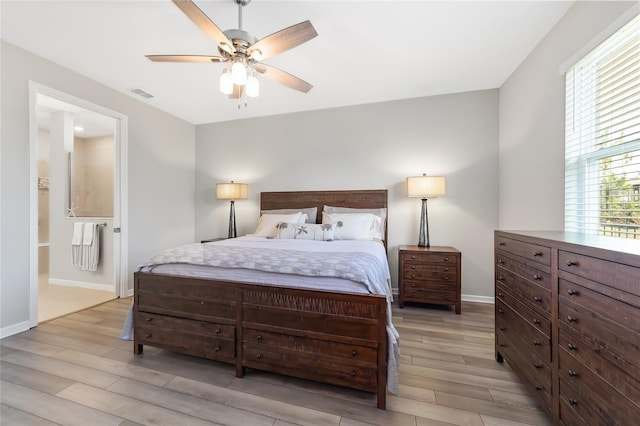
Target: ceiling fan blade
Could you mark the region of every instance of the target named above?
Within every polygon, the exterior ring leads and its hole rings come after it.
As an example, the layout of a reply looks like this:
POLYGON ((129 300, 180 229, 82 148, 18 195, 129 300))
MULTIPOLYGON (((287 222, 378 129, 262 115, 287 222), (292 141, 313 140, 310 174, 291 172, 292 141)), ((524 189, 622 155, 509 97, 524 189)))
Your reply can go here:
POLYGON ((240 86, 235 84, 233 86, 233 91, 232 93, 228 95, 230 99, 238 99, 242 97, 244 90, 244 86, 240 86))
POLYGON ((145 55, 149 60, 157 62, 199 62, 203 63, 220 62, 224 61, 224 58, 218 56, 196 55, 145 55))
POLYGON ((312 24, 307 20, 274 33, 258 41, 248 49, 249 56, 256 60, 262 60, 293 48, 312 39, 318 35, 312 24))
POLYGON ((261 75, 285 86, 305 93, 309 92, 313 86, 305 81, 299 78, 277 68, 264 64, 260 63, 255 65, 254 69, 261 75))
POLYGON ((214 41, 215 41, 218 46, 229 53, 235 53, 235 49, 231 41, 227 37, 209 17, 190 0, 173 0, 173 3, 180 8, 183 13, 214 41))

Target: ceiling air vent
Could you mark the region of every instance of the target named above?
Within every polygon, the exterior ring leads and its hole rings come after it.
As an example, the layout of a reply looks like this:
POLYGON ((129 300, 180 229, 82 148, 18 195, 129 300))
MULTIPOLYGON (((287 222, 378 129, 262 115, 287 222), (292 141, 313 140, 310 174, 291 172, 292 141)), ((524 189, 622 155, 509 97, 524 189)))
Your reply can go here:
POLYGON ((154 96, 148 93, 143 90, 138 88, 133 88, 135 89, 131 89, 131 92, 144 98, 147 99, 154 97, 154 96))

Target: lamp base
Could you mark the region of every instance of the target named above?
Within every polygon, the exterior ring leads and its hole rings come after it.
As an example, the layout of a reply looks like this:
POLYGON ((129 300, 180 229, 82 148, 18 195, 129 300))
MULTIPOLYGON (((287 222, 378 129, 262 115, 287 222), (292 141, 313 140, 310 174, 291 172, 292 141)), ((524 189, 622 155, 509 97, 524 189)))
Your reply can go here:
POLYGON ((429 237, 428 216, 427 203, 427 199, 423 197, 422 202, 421 217, 419 237, 418 242, 418 246, 423 247, 430 247, 429 237))
POLYGON ((228 238, 236 238, 237 236, 236 228, 235 215, 235 204, 233 200, 231 200, 230 203, 230 210, 229 223, 228 238))

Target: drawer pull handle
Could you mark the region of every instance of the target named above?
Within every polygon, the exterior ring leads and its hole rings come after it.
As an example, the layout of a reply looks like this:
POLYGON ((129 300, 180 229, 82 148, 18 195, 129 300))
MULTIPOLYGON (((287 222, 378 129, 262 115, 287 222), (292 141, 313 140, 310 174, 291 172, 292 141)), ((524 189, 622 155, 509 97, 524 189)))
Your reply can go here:
POLYGON ((352 356, 355 356, 353 357, 357 356, 357 351, 355 350, 352 351, 352 356))
POLYGON ((498 313, 502 314, 503 312, 504 314, 504 310, 500 308, 498 309, 498 313))
POLYGON ((204 301, 201 301, 200 304, 203 305, 204 305, 204 301))
POLYGON ((415 288, 416 286, 415 282, 414 284, 413 282, 411 285, 412 288, 415 288))
POLYGON ((449 270, 448 266, 447 268, 446 266, 444 269, 445 272, 448 272, 449 270))
POLYGON ((146 335, 145 333, 145 338, 149 338, 153 335, 151 333, 147 333, 146 335))
POLYGON ((415 274, 412 274, 411 277, 413 279, 415 279, 416 275, 415 277, 415 274))
POLYGON ((504 246, 505 244, 505 242, 499 241, 498 244, 500 246, 504 246))
POLYGON ((578 262, 576 261, 568 260, 566 263, 566 264, 568 267, 577 266, 578 264, 578 262))
POLYGON ((260 341, 261 339, 262 341, 263 336, 261 335, 257 335, 256 338, 256 340, 260 341))
POLYGON ((502 297, 500 298, 504 297, 504 294, 501 292, 499 292, 498 295, 498 297, 502 297))
POLYGON ((569 289, 567 292, 569 296, 577 295, 580 293, 576 290, 569 289))
POLYGON ((533 279, 537 281, 537 280, 541 280, 543 278, 540 275, 534 274, 533 279))
POLYGON ((577 405, 577 401, 575 399, 571 398, 569 400, 569 404, 573 406, 577 405))
POLYGON ((215 352, 217 352, 221 350, 220 346, 216 346, 214 349, 215 352))
POLYGON ((535 363, 534 366, 537 369, 539 369, 543 367, 543 365, 539 363, 535 363))
POLYGON ((537 340, 534 340, 533 343, 534 346, 541 346, 541 342, 537 340))
POLYGON ((446 275, 444 278, 445 281, 448 281, 449 279, 448 275, 447 277, 446 275))
POLYGON ((444 297, 445 300, 448 300, 449 298, 448 294, 447 296, 446 294, 444 297))
POLYGON ((256 356, 257 359, 261 359, 262 358, 262 354, 260 353, 259 352, 256 356))
POLYGON ((146 320, 146 322, 150 322, 154 319, 151 317, 147 317, 146 320))
POLYGON ((540 324, 541 322, 539 319, 535 318, 532 320, 534 324, 540 324))
POLYGON ((539 385, 536 385, 535 388, 536 391, 542 391, 543 389, 543 387, 539 385))
POLYGON ((503 259, 499 259, 497 263, 500 264, 504 264, 505 263, 503 259))
POLYGON ((570 343, 567 346, 569 350, 576 350, 577 348, 576 346, 570 343))
POLYGON ((219 328, 215 330, 216 335, 217 334, 221 333, 221 328, 220 330, 219 328))
POLYGON ((355 377, 356 375, 356 371, 352 371, 351 374, 352 377, 355 377))
POLYGON ((411 269, 414 269, 415 271, 416 267, 415 265, 411 265, 411 269))
POLYGON ((504 277, 500 275, 498 277, 499 282, 500 281, 504 281, 504 277))
POLYGON ((447 255, 445 258, 444 256, 444 261, 449 261, 449 257, 447 255))
POLYGON ((543 253, 540 251, 534 251, 533 256, 535 257, 542 256, 543 253))
POLYGON ((506 344, 500 343, 499 346, 502 347, 506 347, 506 344))
POLYGON ((576 377, 577 375, 577 373, 576 372, 572 370, 568 370, 568 375, 571 377, 576 377))
POLYGON ((570 322, 576 322, 577 320, 576 318, 572 316, 568 316, 567 319, 570 322))
POLYGON ((411 257, 412 260, 415 260, 416 258, 415 254, 414 256, 413 254, 411 257))
POLYGON ((506 330, 506 327, 502 326, 503 327, 499 327, 499 330, 504 331, 506 330))
POLYGON ((542 300, 542 298, 537 296, 535 296, 534 299, 535 302, 541 302, 542 300))

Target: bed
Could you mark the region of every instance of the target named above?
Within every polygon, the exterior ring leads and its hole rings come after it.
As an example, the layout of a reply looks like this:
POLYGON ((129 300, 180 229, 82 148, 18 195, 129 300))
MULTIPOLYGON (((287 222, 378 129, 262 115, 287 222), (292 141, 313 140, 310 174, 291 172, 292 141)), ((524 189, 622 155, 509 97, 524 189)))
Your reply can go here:
POLYGON ((265 212, 316 207, 316 217, 307 218, 309 223, 321 223, 324 205, 355 209, 385 209, 380 241, 370 241, 358 249, 353 241, 305 241, 252 237, 182 247, 172 252, 173 257, 157 258, 142 267, 134 276, 133 334, 134 353, 141 354, 145 344, 235 365, 236 377, 242 377, 252 368, 375 393, 379 409, 386 409, 386 390, 397 391, 398 340, 391 321, 391 298, 390 283, 371 285, 381 273, 368 270, 367 262, 380 263, 379 250, 388 276, 386 257, 386 224, 387 190, 357 190, 353 191, 312 191, 262 192, 260 198, 260 209, 265 212), (289 265, 270 271, 265 269, 276 263, 262 247, 271 246, 290 249, 290 244, 297 244, 295 253, 284 250, 272 250, 288 258, 311 259, 317 264, 332 256, 324 251, 334 251, 343 254, 353 250, 361 265, 355 265, 353 275, 303 277, 296 272, 283 274, 289 265), (227 262, 190 265, 179 256, 187 250, 209 259, 226 252, 227 262), (262 259, 262 271, 245 271, 242 261, 253 263, 254 255, 262 259), (316 246, 327 247, 316 253, 316 246), (353 287, 341 287, 342 282, 353 287))

